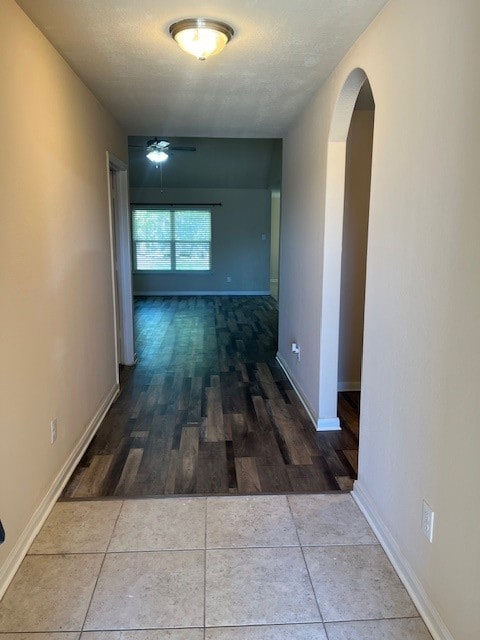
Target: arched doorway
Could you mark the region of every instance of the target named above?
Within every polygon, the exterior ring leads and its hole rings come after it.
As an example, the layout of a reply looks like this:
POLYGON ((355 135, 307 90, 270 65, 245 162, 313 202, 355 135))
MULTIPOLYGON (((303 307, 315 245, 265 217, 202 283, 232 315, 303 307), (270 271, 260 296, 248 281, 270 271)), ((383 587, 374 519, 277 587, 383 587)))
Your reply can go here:
MULTIPOLYGON (((358 237, 352 222, 357 222, 351 198, 357 196, 349 181, 352 177, 350 165, 347 172, 347 157, 351 161, 358 153, 349 146, 349 133, 356 103, 366 97, 374 105, 367 77, 363 70, 358 68, 350 73, 339 95, 332 119, 328 144, 324 242, 320 351, 319 430, 333 430, 341 428, 337 410, 337 395, 340 384, 360 387, 360 369, 363 332, 363 307, 365 283, 366 231, 363 239, 358 237), (349 347, 345 344, 346 336, 355 335, 355 366, 359 372, 356 380, 339 381, 339 347, 344 366, 349 347), (343 259, 343 279, 342 274, 342 248, 344 239, 348 241, 344 250, 350 250, 354 245, 357 255, 354 265, 350 264, 348 259, 343 259), (355 299, 356 318, 344 318, 348 311, 352 293, 355 299), (358 277, 358 269, 363 269, 363 279, 358 277), (340 324, 341 302, 344 313, 340 324), (340 327, 344 341, 340 344, 340 327), (344 216, 346 204, 350 208, 344 216), (359 97, 362 87, 366 87, 359 97), (347 226, 344 234, 344 222, 347 226), (363 257, 361 248, 364 244, 363 257), (352 324, 357 325, 353 331, 352 324), (361 292, 355 289, 360 286, 361 292)), ((367 171, 357 171, 357 175, 368 176, 368 184, 361 187, 364 201, 367 188, 366 208, 367 226, 370 179, 371 155, 371 142, 370 138, 370 157, 365 159, 370 165, 367 171)), ((373 136, 373 113, 370 122, 370 136, 373 136)))

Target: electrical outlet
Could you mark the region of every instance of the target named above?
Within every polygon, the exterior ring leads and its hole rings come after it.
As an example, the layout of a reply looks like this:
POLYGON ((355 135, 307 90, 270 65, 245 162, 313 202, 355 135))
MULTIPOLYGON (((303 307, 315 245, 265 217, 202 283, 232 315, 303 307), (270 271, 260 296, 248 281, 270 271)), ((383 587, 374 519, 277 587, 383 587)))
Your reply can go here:
POLYGON ((51 420, 50 425, 51 445, 52 443, 53 445, 57 438, 57 420, 56 418, 51 420))
POLYGON ((300 361, 300 351, 301 353, 300 347, 297 343, 293 342, 291 345, 292 354, 293 353, 297 355, 297 360, 300 361))
POLYGON ((425 536, 431 544, 433 541, 434 514, 434 513, 430 506, 429 506, 425 500, 423 500, 422 505, 422 531, 425 536))
POLYGON ((231 283, 232 279, 231 276, 227 276, 226 278, 226 282, 229 283, 231 283))

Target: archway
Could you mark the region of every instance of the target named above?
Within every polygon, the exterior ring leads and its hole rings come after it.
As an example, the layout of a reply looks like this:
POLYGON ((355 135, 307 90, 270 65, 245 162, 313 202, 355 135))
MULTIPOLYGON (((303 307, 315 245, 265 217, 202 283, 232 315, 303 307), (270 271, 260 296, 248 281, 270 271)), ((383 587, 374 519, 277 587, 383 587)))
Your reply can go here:
POLYGON ((317 427, 321 430, 335 430, 340 428, 337 407, 339 356, 340 309, 342 274, 342 246, 344 221, 347 142, 353 113, 360 91, 368 79, 364 71, 358 68, 351 72, 345 82, 339 95, 332 119, 328 143, 323 264, 320 357, 319 419, 317 427))

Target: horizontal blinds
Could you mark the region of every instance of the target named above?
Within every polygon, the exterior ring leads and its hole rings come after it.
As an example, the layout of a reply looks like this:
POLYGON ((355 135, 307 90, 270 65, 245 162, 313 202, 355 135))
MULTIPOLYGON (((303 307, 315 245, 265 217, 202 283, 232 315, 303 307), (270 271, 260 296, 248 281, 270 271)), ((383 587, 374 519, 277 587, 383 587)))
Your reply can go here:
POLYGON ((210 242, 211 236, 210 211, 174 211, 174 218, 175 240, 180 241, 205 241, 210 242))
POLYGON ((187 271, 201 271, 210 270, 211 264, 211 212, 207 210, 147 210, 135 209, 132 213, 132 237, 134 249, 136 270, 187 271))
POLYGON ((140 270, 171 270, 172 264, 171 243, 167 243, 159 242, 155 243, 149 242, 135 242, 136 252, 136 267, 140 270))
POLYGON ((177 270, 210 270, 210 243, 189 243, 180 242, 175 243, 176 265, 177 270))
POLYGON ((132 233, 134 241, 171 241, 172 234, 171 221, 171 212, 168 210, 134 210, 132 216, 132 233))

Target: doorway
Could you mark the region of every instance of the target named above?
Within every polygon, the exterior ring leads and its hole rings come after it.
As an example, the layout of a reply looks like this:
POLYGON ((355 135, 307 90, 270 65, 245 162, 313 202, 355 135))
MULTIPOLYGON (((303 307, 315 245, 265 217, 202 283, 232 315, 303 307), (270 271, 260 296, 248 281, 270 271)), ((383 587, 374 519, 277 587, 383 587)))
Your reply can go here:
POLYGON ((113 155, 107 152, 108 185, 112 274, 112 287, 114 311, 114 332, 116 347, 117 371, 118 377, 118 365, 133 365, 135 361, 134 336, 133 329, 133 299, 132 290, 130 236, 128 199, 128 187, 127 166, 113 155))
POLYGON ((321 329, 319 430, 340 430, 340 420, 338 416, 338 391, 359 392, 361 385, 361 372, 368 224, 373 136, 374 102, 372 91, 365 72, 356 68, 348 77, 339 95, 332 119, 328 145, 323 278, 323 296, 321 329))
POLYGON ((363 343, 363 326, 369 210, 374 113, 374 103, 369 81, 365 80, 356 101, 347 138, 345 180, 345 188, 342 245, 339 332, 338 392, 356 392, 361 390, 361 370, 363 343))

